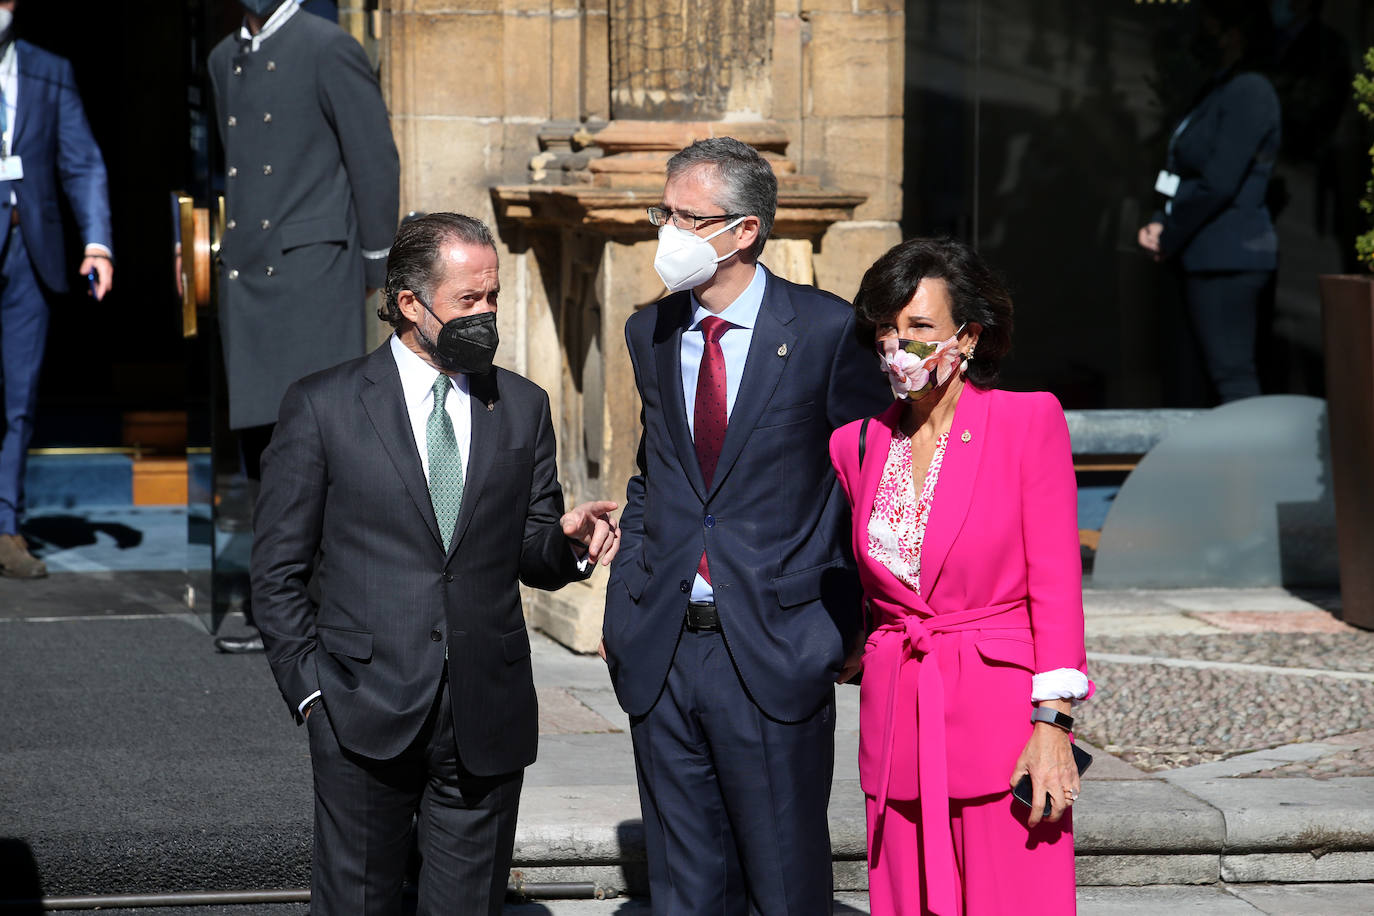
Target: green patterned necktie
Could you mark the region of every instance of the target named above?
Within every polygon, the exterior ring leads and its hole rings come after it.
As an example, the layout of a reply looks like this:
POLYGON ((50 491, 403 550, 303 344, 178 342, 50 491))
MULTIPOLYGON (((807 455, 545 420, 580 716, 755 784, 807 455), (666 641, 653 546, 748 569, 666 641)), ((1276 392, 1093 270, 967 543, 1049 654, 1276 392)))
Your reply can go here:
POLYGON ((432 503, 445 551, 449 549, 454 533, 463 495, 464 475, 461 453, 457 445, 453 424, 444 403, 452 386, 449 377, 440 372, 432 388, 434 405, 427 422, 427 446, 429 462, 429 486, 432 503))

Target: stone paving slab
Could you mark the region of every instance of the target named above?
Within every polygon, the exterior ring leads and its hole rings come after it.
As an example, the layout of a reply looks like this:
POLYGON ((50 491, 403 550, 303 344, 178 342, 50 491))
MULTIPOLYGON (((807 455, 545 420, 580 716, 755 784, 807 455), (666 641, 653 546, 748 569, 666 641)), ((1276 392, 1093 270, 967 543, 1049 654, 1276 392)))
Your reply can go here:
POLYGON ((1329 612, 1319 609, 1293 611, 1225 611, 1193 612, 1189 616, 1222 631, 1237 633, 1348 633, 1359 632, 1355 628, 1333 617, 1329 612))
POLYGON ((1220 855, 1214 854, 1077 855, 1075 861, 1076 880, 1079 887, 1102 886, 1192 885, 1214 884, 1219 880, 1221 873, 1220 855))
POLYGON ((1084 782, 1081 796, 1074 810, 1075 847, 1080 854, 1219 853, 1224 846, 1226 826, 1220 811, 1190 794, 1159 780, 1129 781, 1108 781, 1084 782))
MULTIPOLYGON (((1220 862, 1220 874, 1223 881, 1243 883, 1264 882, 1325 882, 1374 881, 1374 852, 1332 852, 1318 858, 1307 852, 1289 854, 1269 853, 1242 855, 1222 855, 1220 862)), ((1369 899, 1369 912, 1374 912, 1374 896, 1369 899)))
MULTIPOLYGON (((1260 912, 1275 916, 1367 916, 1374 911, 1374 885, 1359 883, 1341 884, 1308 884, 1232 886, 1229 890, 1232 894, 1256 907, 1260 912)), ((1087 916, 1082 909, 1079 916, 1087 916)))
POLYGON ((1207 635, 1226 632, 1222 628, 1174 610, 1144 614, 1130 613, 1117 613, 1085 617, 1085 635, 1090 639, 1101 636, 1207 635))
MULTIPOLYGON (((1157 886, 1153 887, 1105 887, 1081 888, 1078 893, 1078 916, 1160 916, 1165 913, 1174 916, 1255 916, 1266 912, 1218 887, 1190 887, 1157 886)), ((1305 911, 1310 914, 1326 913, 1319 909, 1305 911)))
POLYGON ((1225 820, 1224 848, 1230 853, 1290 850, 1301 851, 1374 850, 1374 777, 1351 777, 1326 780, 1296 778, 1261 780, 1219 779, 1179 780, 1174 784, 1218 812, 1225 820))

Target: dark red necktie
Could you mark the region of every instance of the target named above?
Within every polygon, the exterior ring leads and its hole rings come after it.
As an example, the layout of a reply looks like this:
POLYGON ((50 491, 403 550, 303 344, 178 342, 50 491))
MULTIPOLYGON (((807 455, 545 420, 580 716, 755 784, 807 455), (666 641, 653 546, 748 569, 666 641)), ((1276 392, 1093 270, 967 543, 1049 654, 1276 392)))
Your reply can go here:
MULTIPOLYGON (((694 441, 703 478, 707 489, 711 487, 725 437, 727 424, 727 382, 725 361, 720 342, 723 333, 735 326, 718 317, 708 316, 699 323, 703 334, 703 351, 698 374, 694 413, 694 441)), ((706 555, 703 551, 697 572, 709 583, 710 579, 706 555)))

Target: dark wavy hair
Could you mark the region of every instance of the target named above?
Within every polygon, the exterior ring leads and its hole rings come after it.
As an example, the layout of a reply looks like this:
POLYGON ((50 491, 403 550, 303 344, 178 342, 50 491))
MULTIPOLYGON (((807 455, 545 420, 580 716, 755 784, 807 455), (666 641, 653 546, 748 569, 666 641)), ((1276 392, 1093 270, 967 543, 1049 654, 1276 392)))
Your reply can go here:
POLYGON ((946 282, 951 302, 952 318, 956 327, 975 322, 983 327, 975 349, 975 358, 968 363, 966 379, 981 388, 991 387, 997 381, 1001 359, 1010 351, 1013 322, 1013 306, 1011 296, 1000 277, 987 265, 971 246, 951 238, 915 238, 900 243, 881 256, 866 272, 854 300, 860 338, 871 347, 875 343, 877 325, 891 322, 911 300, 923 279, 942 279, 946 282))
POLYGON ((486 225, 475 218, 452 212, 435 212, 404 221, 393 242, 388 256, 386 288, 376 314, 394 328, 400 328, 406 321, 399 308, 397 298, 400 291, 409 289, 427 303, 431 302, 435 287, 442 278, 439 261, 444 245, 452 241, 495 249, 495 241, 486 225))

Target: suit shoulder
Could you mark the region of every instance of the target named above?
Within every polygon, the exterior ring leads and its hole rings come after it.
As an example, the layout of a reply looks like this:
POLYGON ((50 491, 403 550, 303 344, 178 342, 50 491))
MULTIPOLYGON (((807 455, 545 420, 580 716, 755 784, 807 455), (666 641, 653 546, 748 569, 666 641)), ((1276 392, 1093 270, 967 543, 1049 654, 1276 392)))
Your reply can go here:
POLYGON ((292 384, 289 388, 295 388, 314 397, 318 395, 327 395, 342 386, 352 386, 361 374, 370 356, 364 355, 315 372, 303 377, 292 384))
POLYGON ((36 73, 60 73, 69 76, 73 71, 70 63, 66 58, 20 39, 16 44, 21 71, 28 71, 36 73))
POLYGON ((1278 105, 1278 95, 1269 79, 1259 72, 1242 72, 1227 83, 1223 90, 1224 95, 1237 99, 1242 99, 1252 103, 1278 105))
MULTIPOLYGON (((367 61, 366 53, 353 35, 335 23, 313 14, 304 15, 298 14, 292 20, 296 25, 296 38, 319 52, 325 60, 349 59, 355 62, 358 60, 367 61)), ((366 68, 371 72, 371 66, 369 61, 366 68)))
POLYGON ((992 409, 990 415, 1001 418, 1001 422, 1021 430, 1025 435, 1043 435, 1055 429, 1067 429, 1067 418, 1061 403, 1054 394, 1044 391, 1017 392, 1000 389, 988 389, 985 394, 991 399, 992 409))

